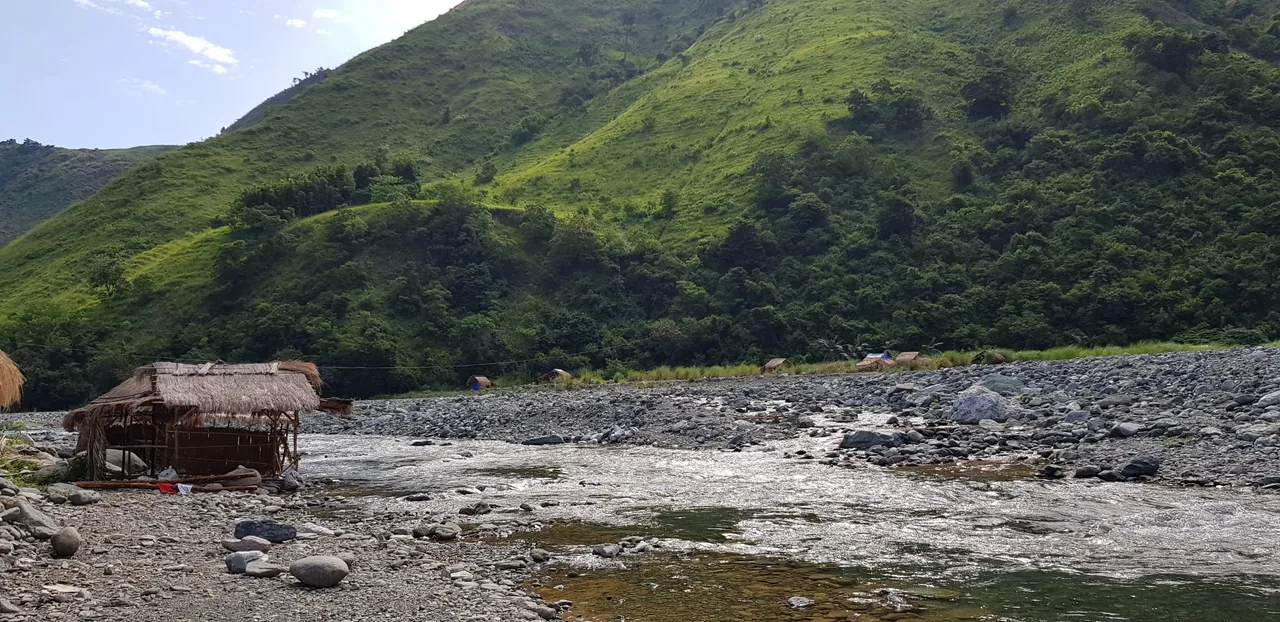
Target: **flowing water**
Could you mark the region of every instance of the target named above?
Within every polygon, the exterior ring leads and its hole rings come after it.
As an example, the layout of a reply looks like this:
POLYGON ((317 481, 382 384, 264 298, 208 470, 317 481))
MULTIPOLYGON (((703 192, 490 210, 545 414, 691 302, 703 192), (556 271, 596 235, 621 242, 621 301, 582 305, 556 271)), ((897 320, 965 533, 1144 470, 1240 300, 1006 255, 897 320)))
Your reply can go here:
POLYGON ((481 500, 503 506, 559 502, 532 515, 548 528, 512 536, 558 551, 572 564, 554 566, 530 584, 548 600, 575 600, 569 619, 678 621, 785 620, 1231 621, 1280 620, 1280 496, 1241 491, 1027 479, 1022 470, 979 465, 967 469, 897 472, 876 468, 840 469, 783 457, 803 449, 819 455, 838 441, 836 437, 794 439, 739 453, 628 447, 571 446, 531 447, 489 442, 461 442, 448 446, 410 447, 407 438, 312 436, 303 438, 304 470, 312 476, 340 479, 351 490, 375 496, 368 501, 406 510, 453 511, 481 500), (658 552, 608 563, 589 555, 589 546, 638 535, 662 545, 658 552), (410 505, 393 497, 416 492, 432 493, 433 501, 410 505), (802 610, 787 607, 792 595, 816 601, 802 610), (456 492, 461 487, 484 488, 479 495, 456 492))

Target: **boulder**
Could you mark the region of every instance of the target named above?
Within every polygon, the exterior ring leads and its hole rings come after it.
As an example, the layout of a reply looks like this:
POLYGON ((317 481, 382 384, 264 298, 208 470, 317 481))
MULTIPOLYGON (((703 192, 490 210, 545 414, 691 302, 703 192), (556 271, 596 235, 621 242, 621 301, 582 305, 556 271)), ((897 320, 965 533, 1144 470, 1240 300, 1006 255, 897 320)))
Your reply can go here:
POLYGON ((50 539, 53 555, 60 558, 68 558, 74 556, 84 542, 77 530, 73 527, 64 527, 57 530, 50 539))
POLYGON ((149 469, 147 464, 139 457, 132 453, 117 449, 109 449, 105 451, 105 461, 108 471, 113 471, 116 473, 120 473, 124 471, 124 465, 128 464, 128 472, 134 474, 139 474, 146 473, 149 469))
POLYGON ((1110 432, 1110 436, 1118 438, 1125 438, 1132 437, 1144 429, 1142 424, 1131 422, 1122 422, 1113 427, 1110 432))
POLYGON ((980 386, 994 392, 1002 395, 1013 396, 1020 395, 1025 392, 1027 387, 1023 381, 1017 378, 1007 376, 1000 374, 992 374, 981 378, 975 386, 980 386))
POLYGON ((239 551, 227 555, 224 560, 229 573, 234 574, 245 574, 249 564, 259 561, 266 562, 268 558, 266 554, 260 551, 239 551))
POLYGON ((621 547, 614 544, 601 544, 593 546, 592 553, 595 555, 603 558, 610 559, 616 558, 621 552, 621 547))
POLYGON ((350 572, 349 566, 340 558, 332 556, 313 556, 294 561, 289 568, 289 573, 304 585, 315 588, 329 588, 338 585, 350 572))
POLYGON ((1097 477, 1101 471, 1099 467, 1091 465, 1087 465, 1077 468, 1074 474, 1074 478, 1079 479, 1089 479, 1097 477))
POLYGON ((1018 414, 1019 408, 1011 402, 997 393, 981 386, 973 386, 960 394, 952 410, 951 420, 963 424, 975 424, 983 420, 991 420, 999 422, 1003 422, 1018 414))
POLYGON ((22 525, 38 539, 46 540, 51 538, 60 528, 59 523, 38 509, 25 499, 15 498, 5 504, 18 511, 11 514, 7 513, 3 521, 22 525))
POLYGON ((430 537, 437 540, 454 540, 462 531, 461 527, 455 523, 450 523, 437 524, 430 533, 430 537))
POLYGON ((297 538, 297 530, 294 526, 270 521, 244 521, 235 526, 235 537, 241 539, 251 536, 258 537, 273 543, 283 543, 297 538))
POLYGON ((1125 478, 1135 478, 1143 476, 1153 477, 1156 476, 1160 466, 1160 459, 1153 457, 1139 457, 1132 460, 1121 468, 1119 474, 1125 478))
POLYGON ((1254 405, 1258 407, 1265 408, 1273 406, 1280 405, 1280 391, 1275 391, 1262 396, 1254 405))
POLYGON ((840 449, 868 449, 882 446, 895 447, 906 443, 906 434, 893 430, 861 429, 845 435, 840 444, 840 449))
POLYGON ((30 478, 33 483, 40 485, 46 485, 58 482, 66 482, 70 477, 70 468, 68 464, 65 460, 57 460, 55 462, 42 466, 33 473, 30 478))
POLYGON ((57 483, 49 486, 46 493, 49 500, 55 504, 70 503, 76 506, 82 506, 97 503, 101 500, 101 495, 95 491, 80 488, 71 484, 57 483))
POLYGON ((814 600, 809 598, 797 596, 794 596, 787 599, 788 607, 792 609, 799 609, 811 607, 815 604, 814 600))
POLYGON ((283 566, 269 562, 264 558, 250 562, 246 566, 243 574, 250 577, 259 578, 273 578, 279 576, 287 569, 283 566))
POLYGON ((551 554, 547 551, 542 549, 534 548, 529 551, 529 558, 535 563, 546 563, 552 558, 551 554))
POLYGON ((248 536, 238 539, 224 539, 221 543, 226 550, 233 552, 255 551, 264 552, 270 551, 272 547, 272 543, 266 539, 255 536, 248 536))
POLYGON ((550 435, 529 439, 522 442, 523 445, 539 446, 544 445, 556 445, 565 443, 565 439, 558 435, 550 435))

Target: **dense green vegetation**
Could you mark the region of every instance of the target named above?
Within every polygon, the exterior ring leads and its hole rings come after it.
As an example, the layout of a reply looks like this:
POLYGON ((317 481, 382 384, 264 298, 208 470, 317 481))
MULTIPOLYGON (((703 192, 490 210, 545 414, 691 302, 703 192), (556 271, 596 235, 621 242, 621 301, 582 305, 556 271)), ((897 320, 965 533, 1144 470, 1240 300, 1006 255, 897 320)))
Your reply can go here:
POLYGON ((778 354, 818 362, 874 349, 1079 348, 1171 339, 1187 343, 1259 343, 1280 338, 1280 183, 1274 172, 1280 164, 1280 2, 971 0, 952 2, 861 0, 704 1, 578 0, 551 3, 477 0, 336 70, 252 127, 162 157, 0 252, 0 342, 29 373, 29 404, 66 405, 83 399, 148 358, 251 360, 300 357, 321 362, 333 393, 362 396, 454 385, 472 373, 529 377, 550 367, 593 368, 624 379, 632 369, 753 363, 778 354))
POLYGON ((14 139, 0 141, 0 244, 5 244, 74 203, 88 198, 129 169, 173 147, 143 147, 111 150, 67 149, 42 144, 28 139, 21 142, 14 139))

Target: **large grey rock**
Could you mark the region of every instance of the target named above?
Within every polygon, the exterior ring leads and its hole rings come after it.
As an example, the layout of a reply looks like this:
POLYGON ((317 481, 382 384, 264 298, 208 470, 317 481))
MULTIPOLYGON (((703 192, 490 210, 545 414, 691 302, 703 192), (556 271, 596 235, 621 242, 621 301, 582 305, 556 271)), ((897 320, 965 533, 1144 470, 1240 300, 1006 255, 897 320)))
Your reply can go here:
POLYGON ((256 561, 265 561, 269 558, 266 554, 260 551, 241 551, 229 554, 224 559, 226 565, 228 570, 231 574, 245 574, 249 564, 256 561))
POLYGON ((787 602, 789 607, 793 609, 800 609, 810 607, 814 605, 815 601, 809 598, 797 596, 789 598, 787 602))
POLYGON ((522 444, 531 446, 552 445, 565 444, 565 439, 558 435, 549 435, 525 440, 522 444))
POLYGON ((289 568, 289 573, 306 586, 317 588, 329 588, 338 585, 350 572, 348 565, 342 559, 332 556, 313 556, 294 561, 289 568))
POLYGON ((546 563, 551 559, 552 555, 547 551, 542 549, 534 548, 529 551, 529 558, 535 563, 546 563))
POLYGON ((1001 375, 1003 374, 991 374, 980 379, 976 386, 980 386, 1003 395, 1019 395, 1025 392, 1027 387, 1023 381, 1017 378, 1001 375))
POLYGON ((0 598, 0 614, 14 615, 22 613, 22 610, 6 599, 0 598))
POLYGON ((221 543, 226 550, 234 552, 253 551, 265 552, 270 551, 272 547, 272 543, 266 539, 255 536, 248 536, 238 539, 224 539, 221 543))
POLYGON ((74 556, 84 542, 77 530, 73 527, 63 527, 55 532, 50 539, 52 550, 55 557, 64 558, 68 558, 74 556))
POLYGON ((286 570, 284 566, 268 562, 265 557, 248 563, 243 574, 250 577, 261 578, 273 578, 278 576, 286 570))
POLYGON ((1019 408, 1007 399, 992 391, 982 386, 973 386, 960 394, 952 410, 951 419, 957 423, 968 424, 975 424, 983 420, 990 420, 1003 422, 1019 414, 1019 408))
POLYGON ((1129 478, 1134 478, 1142 476, 1147 476, 1152 477, 1156 476, 1160 466, 1160 459, 1153 457, 1139 457, 1132 460, 1121 468, 1119 473, 1122 477, 1129 478))
POLYGON ((1274 391, 1263 396, 1256 402, 1255 406, 1265 408, 1277 405, 1280 405, 1280 391, 1274 391))
POLYGON ((906 443, 906 434, 893 430, 861 429, 845 435, 840 444, 840 449, 868 449, 882 446, 895 447, 906 443))
POLYGON ((462 531, 461 527, 455 523, 443 523, 434 527, 429 536, 438 540, 454 540, 462 531))
POLYGON ((49 486, 46 493, 49 500, 55 504, 68 503, 78 506, 90 505, 101 501, 101 495, 95 491, 83 489, 71 484, 63 483, 56 483, 49 486))
POLYGON ((109 449, 105 451, 105 461, 109 471, 113 471, 117 473, 123 472, 126 464, 128 465, 128 472, 132 474, 145 474, 148 470, 148 465, 139 457, 135 454, 117 449, 109 449))
POLYGON ((1109 434, 1113 437, 1122 438, 1131 437, 1143 430, 1143 425, 1135 422, 1122 422, 1113 427, 1109 434))
POLYGON ((297 538, 297 530, 294 526, 270 521, 245 521, 235 525, 235 537, 241 539, 251 536, 261 538, 273 543, 283 543, 297 538))
POLYGON ((59 523, 38 509, 28 501, 18 497, 6 503, 12 504, 11 509, 17 509, 16 513, 6 513, 5 522, 22 525, 38 539, 46 540, 52 537, 61 527, 59 523))
POLYGON ((601 544, 593 546, 592 553, 595 555, 603 558, 610 559, 616 558, 621 552, 621 547, 613 544, 601 544))
POLYGON ((70 477, 70 468, 65 460, 57 460, 55 462, 42 466, 33 473, 30 478, 33 483, 40 485, 45 485, 67 481, 70 477))

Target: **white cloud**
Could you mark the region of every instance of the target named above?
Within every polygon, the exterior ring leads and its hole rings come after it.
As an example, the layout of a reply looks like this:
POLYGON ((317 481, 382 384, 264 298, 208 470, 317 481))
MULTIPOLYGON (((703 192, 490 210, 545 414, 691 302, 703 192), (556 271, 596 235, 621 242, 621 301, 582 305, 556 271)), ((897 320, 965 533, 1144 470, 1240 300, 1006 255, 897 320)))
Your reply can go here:
POLYGON ((289 19, 284 23, 288 26, 296 28, 301 28, 305 27, 307 22, 301 19, 289 19))
POLYGON ((124 3, 130 6, 145 10, 151 10, 151 5, 143 0, 124 0, 124 3))
POLYGON ((161 96, 167 96, 167 91, 159 85, 151 80, 137 79, 121 79, 115 83, 131 95, 138 96, 148 95, 161 96))
POLYGON ((333 33, 324 29, 317 29, 316 32, 318 35, 325 36, 329 36, 333 33))
POLYGON ((90 0, 71 0, 76 4, 82 7, 99 10, 114 15, 122 15, 123 12, 113 7, 100 5, 90 0))
POLYGON ((214 63, 209 63, 198 60, 189 60, 188 64, 209 70, 219 75, 225 75, 229 71, 225 66, 214 63))
POLYGON ((312 14, 313 19, 321 19, 344 23, 351 22, 354 17, 350 14, 341 14, 337 9, 316 9, 312 14))
MULTIPOLYGON (((184 47, 193 53, 204 57, 220 65, 232 65, 238 63, 232 50, 212 43, 202 37, 194 36, 178 30, 165 30, 155 27, 150 27, 147 32, 152 36, 165 42, 173 43, 184 47)), ((225 73, 225 68, 217 73, 225 73)))

